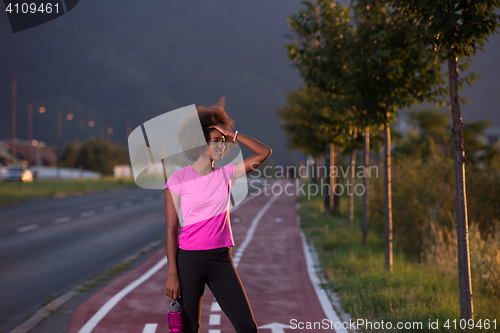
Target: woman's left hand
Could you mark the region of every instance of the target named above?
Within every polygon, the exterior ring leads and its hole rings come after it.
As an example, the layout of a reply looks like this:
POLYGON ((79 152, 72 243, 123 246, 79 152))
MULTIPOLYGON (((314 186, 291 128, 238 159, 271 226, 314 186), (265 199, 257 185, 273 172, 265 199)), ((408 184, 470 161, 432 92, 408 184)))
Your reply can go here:
POLYGON ((220 132, 225 136, 234 136, 234 131, 231 130, 227 128, 219 122, 215 125, 209 127, 207 128, 212 128, 216 129, 220 132))

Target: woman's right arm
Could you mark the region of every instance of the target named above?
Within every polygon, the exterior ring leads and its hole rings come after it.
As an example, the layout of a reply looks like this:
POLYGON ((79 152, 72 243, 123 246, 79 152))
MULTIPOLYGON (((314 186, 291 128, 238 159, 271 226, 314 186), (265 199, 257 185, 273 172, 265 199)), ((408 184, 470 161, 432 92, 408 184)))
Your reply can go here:
POLYGON ((166 252, 168 263, 168 277, 166 287, 166 295, 173 299, 180 298, 181 288, 177 268, 177 252, 178 244, 177 246, 178 228, 178 217, 177 213, 179 208, 179 196, 167 189, 165 189, 165 212, 167 229, 166 238, 166 252))

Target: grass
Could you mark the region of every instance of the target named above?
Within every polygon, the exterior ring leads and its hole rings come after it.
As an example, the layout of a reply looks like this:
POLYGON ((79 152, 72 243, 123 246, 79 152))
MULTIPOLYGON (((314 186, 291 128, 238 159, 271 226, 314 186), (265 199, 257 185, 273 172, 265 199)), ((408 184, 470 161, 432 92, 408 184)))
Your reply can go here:
POLYGON ((118 188, 122 188, 135 187, 136 185, 133 178, 128 178, 118 179, 111 176, 108 176, 101 179, 63 179, 59 180, 55 179, 34 181, 30 183, 14 182, 0 182, 0 205, 22 202, 35 198, 42 198, 63 196, 67 195, 84 194, 118 188))
POLYGON ((92 292, 104 282, 108 281, 112 278, 116 276, 129 269, 135 261, 136 259, 125 262, 123 262, 116 264, 118 265, 113 266, 98 274, 89 280, 83 283, 75 289, 75 291, 84 292, 92 292))
MULTIPOLYGON (((473 286, 475 322, 481 319, 482 324, 486 318, 491 322, 496 319, 496 329, 492 326, 487 330, 478 327, 473 330, 459 330, 460 312, 458 277, 450 275, 429 264, 425 264, 409 261, 395 248, 392 274, 384 269, 384 252, 383 235, 377 234, 370 230, 366 248, 361 245, 361 216, 355 216, 353 229, 348 228, 346 215, 328 216, 323 212, 323 201, 319 195, 307 200, 306 196, 300 198, 300 208, 301 224, 307 239, 314 241, 323 268, 333 289, 339 293, 345 312, 349 312, 354 319, 362 319, 374 323, 391 322, 393 329, 389 330, 362 327, 358 329, 368 332, 397 332, 396 326, 399 321, 409 326, 413 322, 421 322, 423 326, 399 330, 401 332, 496 332, 500 331, 500 308, 496 298, 475 291, 473 286), (429 322, 434 322, 438 319, 438 329, 429 329, 429 322), (448 319, 451 326, 450 329, 443 327, 448 319), (453 319, 457 319, 457 330, 453 325, 453 319)), ((346 204, 347 199, 343 198, 342 203, 346 204)), ((346 212, 344 204, 341 211, 346 212)))

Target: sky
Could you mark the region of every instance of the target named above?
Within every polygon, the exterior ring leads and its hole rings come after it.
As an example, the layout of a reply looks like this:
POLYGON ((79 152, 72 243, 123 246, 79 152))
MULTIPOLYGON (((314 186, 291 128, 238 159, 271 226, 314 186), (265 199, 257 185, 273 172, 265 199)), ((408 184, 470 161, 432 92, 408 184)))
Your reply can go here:
MULTIPOLYGON (((298 72, 287 59, 286 44, 290 42, 284 35, 290 33, 285 19, 303 6, 298 0, 251 1, 247 2, 223 0, 203 1, 199 0, 185 1, 81 0, 74 9, 52 21, 25 31, 12 33, 6 13, 0 13, 0 127, 0 139, 11 139, 11 92, 12 70, 16 63, 20 66, 35 65, 37 70, 18 72, 18 139, 27 139, 27 103, 33 103, 36 109, 43 104, 48 112, 34 114, 34 139, 56 144, 56 114, 58 110, 65 114, 69 111, 75 116, 72 121, 63 121, 63 142, 79 138, 97 137, 99 128, 113 127, 113 134, 106 134, 107 139, 126 145, 126 122, 130 122, 132 130, 148 120, 169 111, 189 105, 213 105, 224 95, 228 115, 235 120, 235 129, 268 145, 273 149, 272 158, 276 164, 284 165, 293 161, 276 110, 286 102, 284 94, 291 89, 297 90, 303 82, 298 72), (79 131, 79 120, 87 124, 91 118, 96 126, 79 131)), ((500 127, 499 97, 500 57, 500 35, 490 36, 484 52, 479 52, 471 64, 471 70, 483 77, 471 87, 465 87, 461 94, 472 102, 462 108, 464 121, 491 119, 492 126, 500 127)), ((249 150, 243 149, 244 158, 251 155, 249 150)))

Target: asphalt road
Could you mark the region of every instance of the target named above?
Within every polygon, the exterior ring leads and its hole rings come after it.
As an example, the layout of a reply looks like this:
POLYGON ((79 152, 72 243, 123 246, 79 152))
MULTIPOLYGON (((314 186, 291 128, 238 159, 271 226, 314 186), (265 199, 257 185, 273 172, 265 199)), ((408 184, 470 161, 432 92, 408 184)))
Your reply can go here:
POLYGON ((28 319, 46 303, 112 265, 114 265, 154 240, 163 239, 165 232, 164 203, 163 191, 136 188, 89 195, 5 206, 0 209, 0 333, 8 332, 28 319))
POLYGON ((0 208, 0 332, 8 332, 31 316, 46 303, 111 265, 115 264, 155 239, 161 239, 165 232, 164 209, 164 196, 162 191, 152 191, 138 188, 83 196, 8 206, 0 208))
MULTIPOLYGON (((347 333, 346 329, 340 329, 341 321, 334 309, 325 290, 321 290, 323 283, 316 275, 316 261, 301 232, 297 217, 297 183, 289 183, 289 180, 281 180, 280 188, 287 188, 287 192, 273 195, 271 191, 255 196, 231 211, 231 222, 235 245, 232 249, 233 261, 245 290, 260 332, 289 333, 295 330, 299 332, 317 333, 328 332, 347 333), (316 325, 306 328, 308 324, 321 322, 321 328, 316 325), (324 326, 328 322, 328 329, 324 326)), ((164 287, 169 274, 164 249, 157 249, 154 253, 135 268, 115 279, 109 284, 88 298, 78 306, 67 312, 71 317, 66 327, 61 326, 58 332, 79 333, 136 333, 140 332, 161 333, 168 332, 167 308, 172 300, 164 295, 164 287)), ((219 304, 208 285, 205 288, 201 306, 200 333, 221 333, 234 332, 234 327, 226 314, 235 304, 219 304)), ((42 325, 53 330, 35 330, 39 332, 55 332, 54 320, 52 325, 42 325)), ((57 310, 62 316, 66 308, 57 310)))

